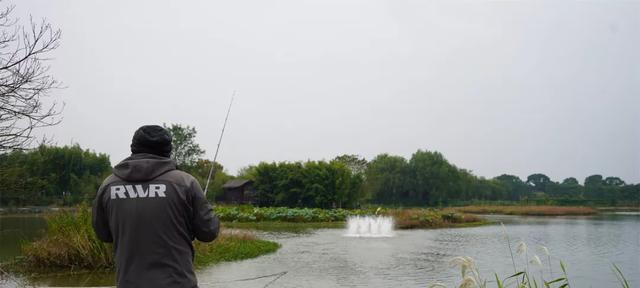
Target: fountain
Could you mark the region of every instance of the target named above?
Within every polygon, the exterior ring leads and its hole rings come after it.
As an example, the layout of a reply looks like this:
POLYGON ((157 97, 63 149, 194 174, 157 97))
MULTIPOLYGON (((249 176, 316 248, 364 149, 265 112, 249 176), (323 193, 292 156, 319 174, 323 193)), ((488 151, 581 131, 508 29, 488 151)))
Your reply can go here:
POLYGON ((343 236, 352 237, 390 237, 394 236, 393 227, 393 218, 386 216, 352 216, 347 219, 347 233, 343 236))

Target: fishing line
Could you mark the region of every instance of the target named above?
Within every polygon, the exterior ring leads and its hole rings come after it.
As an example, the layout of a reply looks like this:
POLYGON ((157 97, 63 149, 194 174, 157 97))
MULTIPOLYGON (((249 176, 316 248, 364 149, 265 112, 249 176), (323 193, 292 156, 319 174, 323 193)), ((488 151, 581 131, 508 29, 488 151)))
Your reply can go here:
MULTIPOLYGON (((198 283, 198 286, 203 287, 207 286, 211 287, 215 287, 215 285, 232 283, 256 280, 272 277, 276 277, 261 288, 266 288, 282 277, 288 273, 288 271, 282 271, 282 272, 271 274, 253 277, 233 280, 225 281, 206 282, 198 283)), ((100 286, 95 288, 113 288, 117 286, 100 286)), ((40 286, 40 288, 55 288, 53 287, 40 286)), ((8 277, 12 277, 10 274, 3 271, 8 277)), ((74 287, 54 287, 57 288, 76 288, 74 287)), ((69 274, 73 274, 71 273, 58 273, 62 275, 69 274)), ((12 280, 18 284, 23 284, 14 280, 12 280)))
POLYGON ((269 286, 282 277, 288 273, 288 271, 285 271, 281 272, 272 274, 253 277, 248 278, 240 279, 225 281, 221 281, 209 282, 199 283, 199 286, 207 286, 219 284, 231 283, 249 281, 262 279, 266 278, 275 277, 275 278, 262 287, 265 288, 269 286))

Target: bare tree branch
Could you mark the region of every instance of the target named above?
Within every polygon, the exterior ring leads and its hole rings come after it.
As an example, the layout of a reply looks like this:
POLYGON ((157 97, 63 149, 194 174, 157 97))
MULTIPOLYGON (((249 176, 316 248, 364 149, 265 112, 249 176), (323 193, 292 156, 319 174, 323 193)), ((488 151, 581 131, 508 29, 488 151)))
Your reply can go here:
POLYGON ((17 20, 10 16, 15 7, 11 5, 0 10, 0 153, 15 149, 25 149, 34 139, 33 133, 34 129, 55 125, 61 122, 60 114, 63 108, 55 102, 48 103, 43 101, 53 89, 60 88, 60 83, 49 74, 49 67, 46 63, 49 58, 44 57, 50 52, 58 48, 61 37, 61 31, 53 29, 51 25, 44 20, 36 22, 31 18, 29 27, 21 26, 17 20))

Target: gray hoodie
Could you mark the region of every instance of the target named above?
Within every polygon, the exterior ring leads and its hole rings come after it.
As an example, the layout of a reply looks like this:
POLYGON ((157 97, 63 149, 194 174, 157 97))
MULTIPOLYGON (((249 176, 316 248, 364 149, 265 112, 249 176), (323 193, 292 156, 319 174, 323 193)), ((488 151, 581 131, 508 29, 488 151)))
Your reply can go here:
POLYGON ((197 287, 197 281, 193 269, 194 252, 192 242, 194 238, 206 242, 214 241, 219 231, 219 222, 195 178, 185 172, 177 170, 175 162, 171 159, 149 154, 134 154, 114 167, 113 172, 102 184, 93 203, 93 228, 100 240, 114 243, 118 287, 197 287))

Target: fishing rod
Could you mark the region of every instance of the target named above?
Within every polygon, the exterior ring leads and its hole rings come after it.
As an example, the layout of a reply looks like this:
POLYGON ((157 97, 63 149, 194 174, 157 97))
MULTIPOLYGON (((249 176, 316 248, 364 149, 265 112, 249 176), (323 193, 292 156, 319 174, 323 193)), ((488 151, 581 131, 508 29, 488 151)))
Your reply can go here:
POLYGON ((231 99, 224 121, 223 127, 218 141, 216 150, 214 156, 213 162, 208 174, 207 180, 204 191, 205 196, 207 195, 208 189, 209 184, 212 176, 215 169, 215 165, 221 143, 225 130, 228 119, 233 102, 235 95, 236 97, 236 92, 234 89, 231 99))

